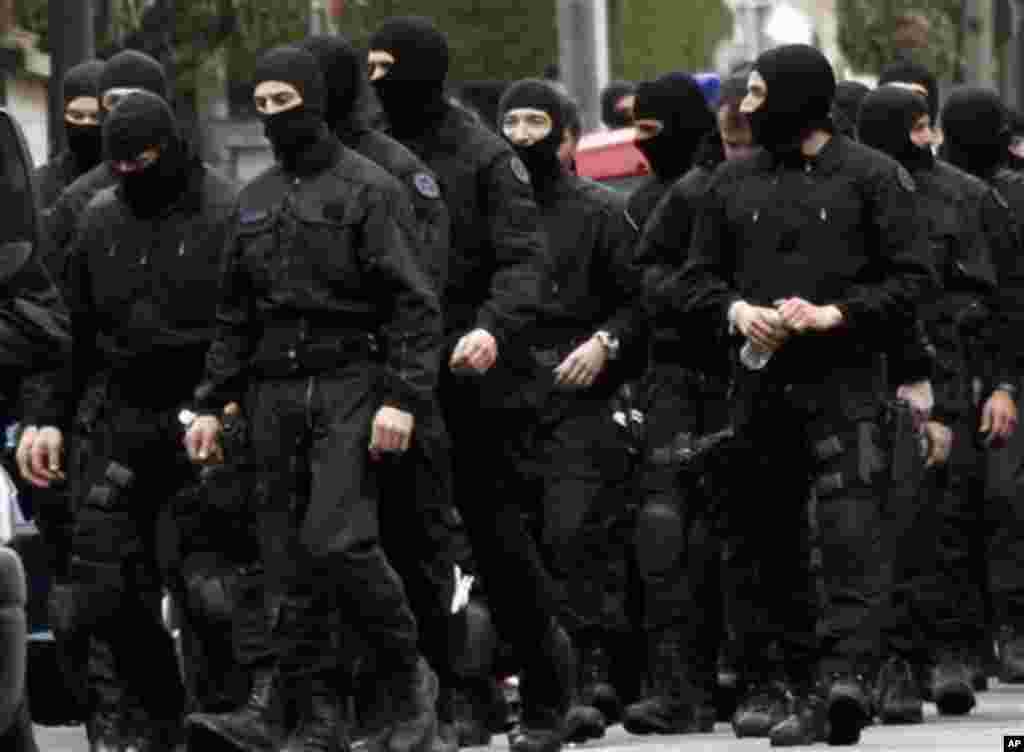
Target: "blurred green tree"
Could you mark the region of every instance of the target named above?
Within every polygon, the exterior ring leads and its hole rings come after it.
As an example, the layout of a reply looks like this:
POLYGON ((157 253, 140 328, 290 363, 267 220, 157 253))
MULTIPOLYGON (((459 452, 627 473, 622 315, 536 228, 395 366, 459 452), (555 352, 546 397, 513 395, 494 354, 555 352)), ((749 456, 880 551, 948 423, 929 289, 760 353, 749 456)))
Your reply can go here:
POLYGON ((613 77, 637 81, 648 79, 672 70, 695 72, 713 69, 715 51, 718 44, 731 36, 733 24, 732 13, 721 0, 609 0, 609 17, 614 30, 611 34, 613 77))
POLYGON ((836 8, 840 48, 852 68, 859 73, 876 73, 886 64, 901 56, 910 56, 926 65, 941 78, 953 76, 958 68, 963 45, 960 30, 962 7, 960 0, 838 0, 836 8))

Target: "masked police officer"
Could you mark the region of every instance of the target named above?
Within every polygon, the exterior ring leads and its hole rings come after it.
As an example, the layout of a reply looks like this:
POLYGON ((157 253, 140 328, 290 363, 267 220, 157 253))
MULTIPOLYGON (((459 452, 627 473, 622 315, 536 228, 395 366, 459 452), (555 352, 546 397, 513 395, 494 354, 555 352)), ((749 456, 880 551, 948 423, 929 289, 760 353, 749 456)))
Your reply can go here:
MULTIPOLYGON (((909 88, 886 84, 866 97, 861 107, 858 131, 862 142, 891 156, 910 171, 918 187, 918 198, 929 227, 935 262, 944 290, 920 310, 926 333, 937 354, 932 379, 936 387, 936 405, 924 427, 931 447, 927 465, 942 465, 925 484, 923 510, 939 510, 939 517, 924 517, 916 522, 934 531, 942 518, 964 515, 974 501, 968 480, 978 463, 977 443, 974 439, 973 378, 987 373, 983 363, 995 349, 996 343, 983 341, 996 333, 990 322, 995 312, 995 274, 982 217, 999 210, 1001 200, 988 185, 934 157, 928 101, 909 88)), ((975 705, 968 662, 980 636, 973 633, 982 622, 980 594, 969 584, 966 545, 953 543, 958 530, 952 527, 927 538, 936 542, 895 558, 897 602, 915 601, 916 625, 929 644, 917 646, 909 612, 900 614, 903 628, 887 628, 887 647, 901 655, 885 666, 878 681, 879 713, 884 722, 921 722, 921 694, 914 677, 924 666, 931 669, 927 690, 942 714, 961 714, 975 705)), ((914 515, 892 509, 897 517, 908 520, 914 515)))
POLYGON ((834 743, 855 743, 867 718, 866 695, 857 675, 872 668, 874 645, 857 634, 857 627, 884 594, 878 551, 879 478, 888 468, 881 448, 883 379, 876 364, 886 327, 912 319, 917 302, 935 285, 925 227, 916 203, 916 187, 906 170, 890 159, 831 132, 829 116, 835 89, 834 71, 821 53, 805 45, 788 45, 768 51, 756 60, 744 106, 762 151, 750 159, 727 163, 714 176, 698 213, 690 256, 672 291, 682 312, 704 319, 708 326, 730 326, 749 341, 739 373, 736 427, 753 448, 755 487, 773 487, 773 503, 747 504, 735 524, 749 525, 747 556, 755 557, 759 576, 734 595, 747 612, 736 616, 743 660, 769 681, 782 673, 796 699, 794 707, 770 706, 779 722, 768 731, 774 746, 793 746, 827 738, 834 743), (809 574, 808 501, 812 488, 807 478, 817 479, 818 513, 828 604, 819 640, 815 626, 820 611, 809 574), (769 665, 771 642, 781 645, 780 666, 769 665))
MULTIPOLYGON (((286 594, 277 626, 280 684, 299 719, 284 744, 288 750, 337 749, 343 730, 333 679, 342 659, 331 616, 336 614, 376 652, 378 673, 391 695, 390 714, 376 744, 391 752, 425 750, 434 739, 437 679, 417 651, 417 628, 401 582, 380 547, 374 459, 408 449, 416 417, 434 390, 441 322, 437 299, 417 261, 418 234, 413 210, 402 185, 376 165, 342 146, 330 133, 325 122, 326 88, 316 58, 296 46, 267 51, 256 67, 254 98, 279 162, 242 190, 227 261, 217 338, 207 357, 207 379, 196 394, 203 413, 186 436, 190 455, 201 462, 218 459, 221 409, 252 389, 252 452, 266 466, 267 500, 264 506, 264 564, 286 594), (295 495, 293 463, 308 467, 308 493, 295 495)), ((269 682, 264 681, 258 701, 269 713, 269 682)))
POLYGON ((104 64, 97 60, 89 60, 72 67, 65 75, 62 88, 67 149, 37 170, 35 176, 41 209, 45 210, 54 204, 62 191, 80 176, 97 166, 102 161, 102 147, 99 117, 99 80, 104 64))
POLYGON ((635 558, 643 585, 643 621, 650 675, 647 694, 625 710, 624 725, 631 733, 684 733, 710 730, 716 717, 710 703, 721 632, 719 549, 711 542, 704 520, 698 521, 696 497, 680 485, 671 450, 679 434, 704 434, 720 429, 724 412, 717 402, 711 385, 728 385, 728 359, 719 356, 723 344, 708 332, 679 325, 678 316, 666 315, 658 296, 663 281, 681 268, 688 247, 679 240, 690 236, 697 203, 723 154, 713 117, 695 80, 683 74, 672 74, 638 87, 636 102, 638 145, 647 155, 657 176, 630 198, 630 214, 645 230, 635 254, 635 264, 643 270, 647 308, 651 319, 650 368, 644 381, 646 449, 639 476, 640 500, 635 529, 635 558), (644 207, 664 193, 664 199, 656 206, 644 207))
POLYGON ((1024 602, 1019 547, 1023 518, 1019 491, 1013 478, 1018 477, 1022 447, 1015 437, 1018 418, 1016 401, 1022 364, 1019 329, 1024 317, 1020 301, 1023 275, 1021 258, 1022 218, 1024 214, 1024 181, 1018 173, 1006 167, 1010 130, 1006 110, 996 93, 973 86, 952 91, 942 110, 942 126, 945 137, 941 153, 948 161, 992 185, 1006 201, 1015 220, 1007 228, 1001 214, 986 224, 993 226, 991 243, 998 281, 999 312, 1001 323, 994 369, 979 383, 981 413, 977 433, 988 453, 987 463, 974 474, 986 500, 980 522, 976 516, 954 522, 971 538, 972 558, 981 559, 987 575, 981 583, 991 598, 995 626, 999 628, 1001 679, 1014 682, 1024 679, 1024 602), (971 527, 983 529, 981 535, 970 533, 971 527))
POLYGON ((625 590, 608 581, 616 551, 607 535, 622 499, 612 491, 623 482, 627 468, 626 451, 608 405, 611 396, 623 379, 622 363, 613 362, 632 346, 638 333, 632 302, 637 288, 629 261, 635 232, 628 223, 620 197, 567 172, 557 156, 566 126, 563 97, 547 82, 527 78, 512 85, 501 98, 498 121, 505 136, 528 169, 548 239, 551 295, 537 324, 524 338, 538 364, 536 417, 531 409, 520 416, 525 435, 524 458, 536 471, 541 502, 538 510, 543 556, 559 590, 560 620, 569 631, 580 657, 581 691, 569 716, 567 739, 581 741, 604 734, 603 722, 582 708, 596 708, 608 722, 616 722, 621 709, 609 679, 608 634, 623 629, 625 614, 605 614, 605 593, 625 590))
POLYGON ((369 75, 388 120, 391 135, 410 148, 437 173, 453 221, 448 281, 442 296, 448 368, 441 373, 440 399, 453 444, 456 504, 467 526, 476 561, 501 633, 514 648, 519 663, 526 668, 523 686, 524 730, 514 745, 521 752, 559 744, 560 706, 566 702, 569 681, 568 640, 555 621, 557 615, 547 575, 522 520, 520 499, 507 499, 504 489, 514 487, 504 458, 505 444, 516 440, 516 432, 503 415, 526 404, 523 384, 532 367, 515 341, 521 331, 535 320, 542 295, 545 245, 527 170, 510 146, 443 98, 449 53, 446 39, 427 18, 403 17, 389 19, 370 37, 369 75))
POLYGON ((199 375, 212 334, 210 328, 227 217, 235 193, 228 182, 213 174, 192 156, 167 104, 157 95, 139 92, 121 101, 104 121, 104 146, 118 184, 99 193, 86 209, 69 262, 67 280, 75 341, 75 361, 60 372, 49 374, 50 394, 41 394, 26 407, 26 428, 19 447, 19 466, 28 481, 43 488, 63 478, 64 435, 73 432, 69 467, 71 490, 77 510, 72 541, 70 583, 56 629, 63 631, 69 671, 83 672, 90 635, 97 634, 112 646, 124 692, 138 700, 147 718, 101 717, 99 737, 107 744, 148 744, 157 749, 171 749, 179 738, 184 699, 174 649, 161 619, 162 584, 156 561, 156 519, 175 492, 192 480, 192 471, 181 451, 177 410, 190 399, 189 386, 167 387, 166 373, 199 375), (165 386, 158 395, 150 387, 159 380, 165 386))
MULTIPOLYGON (((64 263, 82 211, 97 192, 117 183, 117 176, 112 173, 107 162, 102 162, 73 181, 63 192, 45 217, 44 250, 46 263, 60 281, 63 276, 64 263)), ((98 80, 99 112, 100 123, 122 97, 133 91, 142 90, 149 91, 163 98, 168 97, 168 87, 163 67, 154 59, 144 53, 134 50, 126 50, 115 55, 104 63, 98 80)))

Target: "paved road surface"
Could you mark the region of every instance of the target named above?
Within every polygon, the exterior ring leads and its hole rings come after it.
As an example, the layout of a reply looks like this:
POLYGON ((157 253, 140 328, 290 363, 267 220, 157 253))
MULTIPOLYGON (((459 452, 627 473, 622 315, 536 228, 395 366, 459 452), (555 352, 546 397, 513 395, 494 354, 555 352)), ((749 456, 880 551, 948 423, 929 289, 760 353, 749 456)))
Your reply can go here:
MULTIPOLYGON (((935 715, 933 706, 926 706, 930 711, 924 724, 913 726, 876 726, 866 730, 857 749, 866 752, 916 751, 947 750, 951 752, 998 752, 1003 749, 1003 736, 1007 734, 1024 734, 1024 686, 1000 687, 979 695, 979 705, 970 716, 963 718, 940 718, 935 715)), ((714 734, 666 737, 637 737, 628 735, 619 727, 613 728, 604 739, 584 745, 580 750, 613 750, 617 752, 733 752, 769 750, 767 740, 737 740, 727 725, 721 723, 714 734)), ((84 732, 79 728, 37 729, 37 739, 42 752, 88 752, 84 732)), ((496 736, 492 748, 501 749, 507 747, 504 736, 496 736)), ((826 749, 825 745, 817 745, 817 749, 826 749)))

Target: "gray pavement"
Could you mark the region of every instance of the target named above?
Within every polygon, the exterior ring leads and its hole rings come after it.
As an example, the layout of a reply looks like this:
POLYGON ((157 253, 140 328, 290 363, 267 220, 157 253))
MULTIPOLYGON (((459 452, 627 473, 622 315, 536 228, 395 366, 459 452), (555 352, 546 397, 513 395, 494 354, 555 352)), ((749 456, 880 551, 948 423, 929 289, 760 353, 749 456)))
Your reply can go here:
MULTIPOLYGON (((979 705, 969 716, 960 718, 939 718, 931 705, 926 706, 928 713, 924 724, 913 726, 875 726, 866 730, 857 749, 866 752, 885 752, 901 750, 946 750, 960 752, 997 752, 1003 749, 1003 736, 1009 734, 1024 734, 1024 686, 997 686, 991 691, 978 695, 979 705)), ((665 737, 637 737, 628 735, 620 727, 612 728, 604 739, 584 745, 579 749, 592 750, 615 750, 621 752, 716 752, 769 749, 766 740, 736 740, 727 725, 721 723, 713 734, 665 737)), ((37 728, 37 741, 42 752, 88 752, 84 732, 79 728, 37 728)), ((492 748, 501 749, 507 747, 504 736, 495 736, 492 748)))

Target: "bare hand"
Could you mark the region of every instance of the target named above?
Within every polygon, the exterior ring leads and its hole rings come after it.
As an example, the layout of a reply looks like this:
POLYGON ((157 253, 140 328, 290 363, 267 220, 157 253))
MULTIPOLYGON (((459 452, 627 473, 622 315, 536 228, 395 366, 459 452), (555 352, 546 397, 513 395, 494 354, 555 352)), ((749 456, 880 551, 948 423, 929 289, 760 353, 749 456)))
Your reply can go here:
POLYGON ((907 402, 911 407, 915 429, 920 429, 929 419, 934 406, 934 394, 930 380, 925 380, 908 384, 901 385, 897 390, 897 398, 907 402))
POLYGON ((794 332, 799 333, 810 331, 824 332, 839 326, 843 320, 842 312, 834 305, 817 306, 801 298, 790 298, 781 302, 777 310, 784 325, 794 332))
POLYGON ((19 471, 23 478, 32 485, 41 488, 49 488, 53 482, 66 480, 62 469, 63 447, 63 435, 59 428, 50 426, 39 429, 30 426, 22 434, 16 454, 19 471))
POLYGON ((554 369, 556 385, 560 385, 580 387, 590 387, 603 371, 607 363, 608 354, 606 348, 595 336, 594 337, 578 347, 569 355, 554 369))
POLYGON ((377 460, 387 453, 404 453, 409 448, 415 421, 413 414, 388 406, 382 406, 375 415, 372 426, 371 439, 369 450, 372 459, 377 460))
POLYGON ((736 303, 734 309, 734 319, 736 326, 742 335, 751 340, 756 347, 765 352, 774 352, 788 339, 790 333, 783 324, 778 312, 772 308, 754 306, 742 301, 736 303))
POLYGON ((951 453, 953 442, 953 432, 945 425, 936 421, 928 421, 923 428, 928 439, 929 449, 926 466, 940 465, 946 463, 951 453))
POLYGON ((1007 392, 1000 390, 995 390, 984 405, 979 433, 987 434, 986 443, 990 445, 999 446, 1004 445, 1012 436, 1016 429, 1018 418, 1017 408, 1013 399, 1007 392))
POLYGON ((222 423, 216 416, 204 415, 196 418, 188 428, 184 441, 190 460, 195 463, 203 465, 221 464, 224 460, 223 451, 219 440, 222 429, 222 423))
POLYGON ((484 329, 475 329, 462 337, 457 344, 450 359, 449 366, 453 371, 470 369, 480 374, 486 373, 496 362, 498 355, 497 343, 494 337, 484 329))

